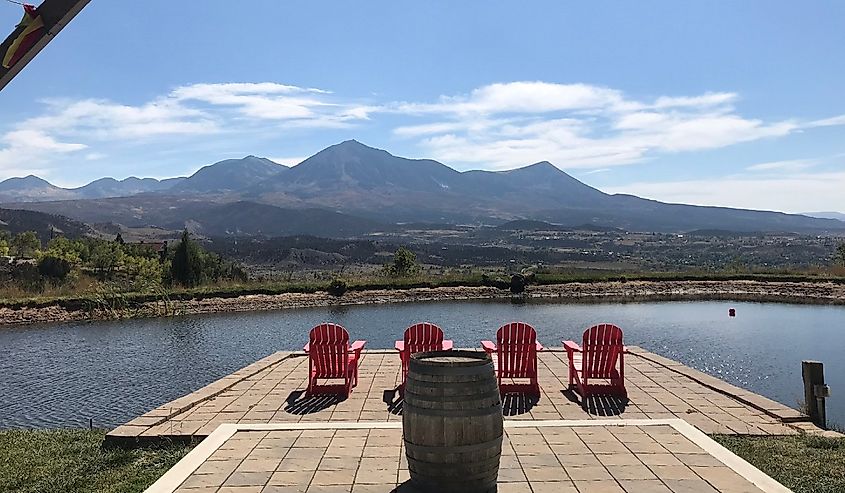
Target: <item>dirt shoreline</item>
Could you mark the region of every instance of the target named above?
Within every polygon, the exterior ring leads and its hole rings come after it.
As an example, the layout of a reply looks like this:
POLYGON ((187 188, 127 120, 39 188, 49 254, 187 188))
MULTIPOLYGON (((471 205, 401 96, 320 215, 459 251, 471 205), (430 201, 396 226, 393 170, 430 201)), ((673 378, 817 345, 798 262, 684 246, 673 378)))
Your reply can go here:
MULTIPOLYGON (((170 316, 215 313, 277 310, 308 307, 345 306, 407 302, 512 299, 511 292, 491 287, 441 287, 387 290, 349 291, 341 297, 334 297, 324 292, 310 293, 288 293, 272 295, 247 295, 230 298, 212 298, 144 303, 118 313, 95 310, 71 310, 58 305, 42 307, 0 308, 0 326, 77 321, 170 316)), ((724 300, 824 304, 845 304, 845 285, 828 282, 709 281, 614 281, 607 282, 571 283, 528 287, 524 298, 557 302, 622 302, 690 300, 724 300)))

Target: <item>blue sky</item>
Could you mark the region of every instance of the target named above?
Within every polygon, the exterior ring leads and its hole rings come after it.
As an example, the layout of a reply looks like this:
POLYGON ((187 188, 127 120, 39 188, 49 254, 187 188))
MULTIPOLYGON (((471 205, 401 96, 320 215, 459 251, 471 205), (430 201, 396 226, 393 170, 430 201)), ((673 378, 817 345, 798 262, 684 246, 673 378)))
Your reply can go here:
MULTIPOLYGON (((0 179, 34 173, 62 186, 80 185, 102 176, 176 176, 222 159, 255 153, 291 165, 324 147, 351 138, 408 157, 432 157, 458 169, 509 169, 546 159, 589 184, 613 193, 631 193, 667 201, 791 211, 845 210, 845 67, 840 54, 845 42, 845 3, 837 1, 579 2, 430 1, 304 2, 204 0, 194 4, 94 0, 0 95, 0 179)), ((20 18, 19 6, 0 2, 0 24, 8 32, 20 18)))

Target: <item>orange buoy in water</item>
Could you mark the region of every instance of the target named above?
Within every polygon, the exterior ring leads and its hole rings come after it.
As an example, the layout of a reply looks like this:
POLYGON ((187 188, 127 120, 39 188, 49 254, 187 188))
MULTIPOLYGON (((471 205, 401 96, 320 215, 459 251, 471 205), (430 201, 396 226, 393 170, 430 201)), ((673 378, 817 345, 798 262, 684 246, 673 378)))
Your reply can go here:
POLYGON ((734 308, 730 308, 729 311, 729 316, 731 317, 735 317, 736 315, 736 310, 734 308))

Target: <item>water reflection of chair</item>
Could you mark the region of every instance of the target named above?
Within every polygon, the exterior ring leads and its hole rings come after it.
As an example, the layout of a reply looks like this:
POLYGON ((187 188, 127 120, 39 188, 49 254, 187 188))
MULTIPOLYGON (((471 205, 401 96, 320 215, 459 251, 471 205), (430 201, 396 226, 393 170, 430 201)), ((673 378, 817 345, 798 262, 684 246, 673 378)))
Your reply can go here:
POLYGON ((342 326, 331 323, 324 323, 313 328, 309 336, 309 343, 303 348, 309 355, 309 377, 306 395, 323 394, 341 394, 346 398, 357 384, 358 374, 358 363, 361 351, 365 347, 366 341, 355 341, 350 347, 348 332, 342 326), (343 380, 343 384, 318 384, 318 379, 329 380, 343 380))
POLYGON ((582 398, 582 405, 586 408, 591 397, 599 395, 611 395, 625 398, 627 394, 624 383, 624 356, 623 334, 620 328, 611 324, 599 324, 586 330, 583 335, 583 345, 581 346, 572 341, 564 341, 564 347, 567 352, 569 363, 569 389, 576 389, 582 398))
POLYGON ((523 322, 513 322, 498 328, 496 345, 491 341, 482 341, 482 346, 486 352, 491 354, 495 353, 496 370, 498 383, 500 391, 503 395, 509 392, 527 392, 539 398, 540 394, 537 371, 537 352, 542 350, 543 346, 536 340, 536 330, 530 325, 523 322), (528 380, 528 383, 503 383, 504 379, 510 380, 517 379, 528 380))
POLYGON ((395 348, 399 353, 401 361, 402 371, 402 380, 399 387, 400 393, 404 392, 405 383, 409 367, 410 357, 414 353, 430 351, 445 350, 451 350, 454 343, 450 340, 444 340, 444 335, 442 329, 436 325, 428 322, 414 324, 407 328, 404 334, 403 340, 395 342, 395 348))

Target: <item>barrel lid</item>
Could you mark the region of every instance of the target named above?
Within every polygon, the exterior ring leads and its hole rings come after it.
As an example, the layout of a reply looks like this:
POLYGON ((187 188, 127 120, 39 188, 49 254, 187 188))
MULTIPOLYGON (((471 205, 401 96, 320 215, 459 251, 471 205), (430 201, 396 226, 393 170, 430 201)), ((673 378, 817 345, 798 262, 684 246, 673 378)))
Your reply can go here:
POLYGON ((416 362, 414 363, 435 366, 461 367, 470 366, 477 366, 493 362, 490 355, 482 351, 458 350, 460 351, 439 351, 421 352, 412 354, 410 358, 416 362))

